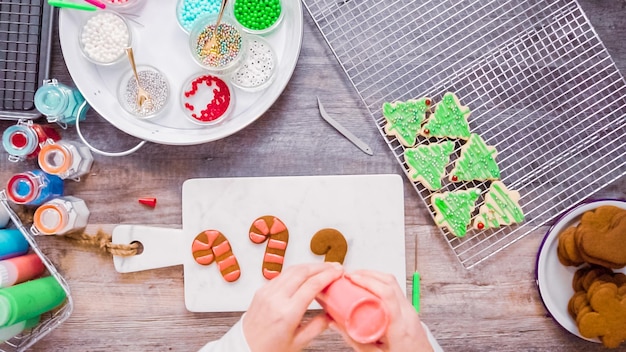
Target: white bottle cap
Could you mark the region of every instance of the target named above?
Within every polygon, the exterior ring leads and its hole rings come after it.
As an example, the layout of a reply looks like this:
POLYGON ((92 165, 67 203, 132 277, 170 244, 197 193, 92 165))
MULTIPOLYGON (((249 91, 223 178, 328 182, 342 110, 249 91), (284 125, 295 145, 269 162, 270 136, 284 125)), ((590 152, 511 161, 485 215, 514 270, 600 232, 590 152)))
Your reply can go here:
POLYGON ((17 281, 17 276, 18 274, 15 266, 8 262, 0 262, 0 288, 3 288, 11 286, 17 281))
POLYGON ((26 325, 27 321, 23 321, 16 323, 16 324, 5 327, 1 327, 0 330, 0 343, 8 340, 12 338, 21 333, 24 329, 26 325))
POLYGON ((0 295, 0 326, 3 326, 7 324, 11 318, 12 311, 11 310, 11 304, 8 299, 4 296, 0 295))

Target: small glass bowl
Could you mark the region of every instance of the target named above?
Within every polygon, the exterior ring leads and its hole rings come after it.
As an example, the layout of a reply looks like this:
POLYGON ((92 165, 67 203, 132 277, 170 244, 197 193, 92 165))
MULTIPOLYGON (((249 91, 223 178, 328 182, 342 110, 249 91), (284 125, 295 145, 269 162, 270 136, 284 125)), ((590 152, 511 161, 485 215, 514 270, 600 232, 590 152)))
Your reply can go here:
POLYGON ((186 117, 195 124, 203 126, 215 125, 223 121, 230 116, 235 105, 235 100, 234 91, 230 85, 226 81, 219 77, 206 72, 199 72, 188 79, 182 87, 181 94, 181 106, 186 117))
POLYGON ((240 67, 231 74, 230 78, 233 85, 243 90, 250 91, 258 91, 264 89, 272 83, 276 74, 278 67, 278 61, 275 52, 270 44, 265 40, 258 36, 250 36, 248 42, 246 55, 240 67))
POLYGON ((137 102, 137 85, 135 77, 131 69, 123 75, 118 86, 118 99, 120 104, 126 112, 137 118, 142 120, 151 119, 158 116, 167 107, 171 93, 169 83, 166 76, 160 70, 148 65, 137 65, 137 71, 141 85, 147 92, 152 100, 150 105, 141 109, 137 102))
POLYGON ((217 14, 212 14, 203 16, 195 22, 194 26, 189 35, 189 46, 192 57, 201 67, 217 75, 225 75, 233 71, 240 66, 244 58, 247 44, 247 37, 236 22, 229 16, 224 14, 218 28, 217 40, 216 41, 217 54, 211 53, 211 40, 217 19, 217 14))
POLYGON ((281 0, 232 0, 231 11, 233 17, 245 32, 256 35, 265 35, 271 33, 281 25, 284 15, 284 9, 281 0), (276 6, 280 12, 271 25, 264 27, 257 26, 257 18, 268 14, 263 10, 256 8, 251 8, 251 4, 257 3, 261 6, 276 6), (272 5, 267 3, 272 2, 272 5))
POLYGON ((142 8, 146 4, 146 0, 128 0, 124 1, 116 0, 99 0, 105 4, 107 9, 113 10, 122 13, 132 13, 136 12, 142 8))
POLYGON ((181 28, 185 33, 189 33, 193 28, 195 21, 204 16, 212 14, 218 14, 222 0, 178 0, 176 11, 177 22, 181 28))
POLYGON ((87 19, 81 28, 78 38, 81 51, 86 59, 95 64, 102 65, 113 65, 123 60, 125 56, 125 48, 132 46, 132 36, 131 29, 126 20, 114 11, 103 10, 105 11, 98 11, 87 19), (115 31, 120 32, 113 36, 110 34, 115 31))

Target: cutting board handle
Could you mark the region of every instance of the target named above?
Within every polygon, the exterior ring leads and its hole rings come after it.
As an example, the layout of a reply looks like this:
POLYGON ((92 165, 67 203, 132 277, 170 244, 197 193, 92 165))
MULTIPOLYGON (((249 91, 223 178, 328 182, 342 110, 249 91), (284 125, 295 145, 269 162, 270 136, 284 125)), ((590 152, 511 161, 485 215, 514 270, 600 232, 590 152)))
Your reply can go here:
MULTIPOLYGON (((182 265, 184 260, 183 256, 185 244, 183 230, 179 229, 166 228, 145 226, 141 225, 119 225, 114 228, 112 235, 112 242, 118 244, 130 244, 138 241, 142 247, 142 252, 136 255, 127 257, 113 256, 114 264, 116 270, 121 273, 127 273, 154 269, 178 265, 182 265)), ((186 253, 188 253, 191 244, 188 244, 186 253)))

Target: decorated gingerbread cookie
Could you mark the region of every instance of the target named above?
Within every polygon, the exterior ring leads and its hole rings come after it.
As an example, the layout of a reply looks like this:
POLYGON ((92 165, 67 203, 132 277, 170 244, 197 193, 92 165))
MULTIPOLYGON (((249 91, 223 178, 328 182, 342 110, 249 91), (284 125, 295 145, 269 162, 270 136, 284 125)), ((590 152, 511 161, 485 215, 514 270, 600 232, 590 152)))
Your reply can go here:
POLYGON ((332 228, 326 228, 318 231, 312 238, 310 244, 310 248, 312 252, 318 255, 324 255, 325 257, 324 262, 337 262, 343 264, 348 248, 347 241, 341 232, 332 228))
POLYGON ((460 157, 456 161, 454 169, 450 172, 449 179, 453 182, 479 180, 477 181, 494 180, 500 179, 500 170, 495 160, 497 153, 495 147, 487 146, 482 138, 477 134, 472 133, 467 141, 461 149, 460 157))
POLYGON ((267 244, 262 266, 262 273, 265 278, 270 280, 279 275, 282 270, 284 261, 284 257, 289 238, 289 231, 283 222, 276 217, 269 215, 256 218, 250 228, 249 233, 249 237, 252 242, 259 244, 267 241, 267 244))
POLYGON ((458 237, 464 237, 467 232, 467 227, 471 221, 472 212, 474 211, 476 201, 482 192, 477 188, 469 188, 471 189, 439 193, 432 195, 431 200, 431 204, 436 212, 435 221, 438 226, 447 228, 454 235, 458 237))
POLYGON ((447 92, 436 106, 434 112, 423 126, 421 130, 421 134, 426 137, 434 137, 458 139, 462 139, 467 140, 470 136, 470 131, 468 122, 468 118, 470 114, 470 109, 462 105, 456 95, 451 92, 447 92))
POLYGON ((215 261, 219 268, 221 274, 226 281, 231 282, 238 280, 240 276, 241 272, 238 262, 232 250, 229 242, 225 236, 219 231, 215 230, 206 230, 197 235, 194 239, 191 250, 195 261, 201 265, 209 265, 215 261))
POLYGON ((409 148, 405 150, 404 157, 409 169, 409 175, 413 180, 421 182, 424 186, 430 190, 436 190, 441 188, 442 184, 441 180, 445 174, 445 169, 450 160, 450 156, 454 150, 454 143, 450 141, 445 141, 441 143, 433 143, 425 145, 421 145, 415 148, 409 148))
POLYGON ((384 128, 387 135, 396 136, 402 144, 409 147, 414 145, 422 124, 430 107, 431 101, 429 98, 425 97, 417 100, 409 100, 405 102, 396 102, 390 103, 386 101, 383 105, 383 114, 386 120, 386 124, 384 128))
POLYGON ((486 194, 484 203, 479 209, 479 213, 474 220, 473 225, 473 229, 481 229, 496 228, 505 225, 509 225, 522 222, 524 219, 524 214, 518 202, 520 198, 519 192, 507 189, 503 182, 499 181, 493 181, 486 194))

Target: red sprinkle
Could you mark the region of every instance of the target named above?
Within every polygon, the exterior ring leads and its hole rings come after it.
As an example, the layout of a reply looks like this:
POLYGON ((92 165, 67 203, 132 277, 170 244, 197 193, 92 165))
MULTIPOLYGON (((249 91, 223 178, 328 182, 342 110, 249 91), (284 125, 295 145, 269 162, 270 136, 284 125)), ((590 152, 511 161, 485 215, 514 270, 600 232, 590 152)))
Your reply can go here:
POLYGON ((481 222, 480 221, 477 225, 478 229, 484 229, 484 224, 481 222))
MULTIPOLYGON (((192 90, 184 92, 184 96, 187 98, 196 94, 198 90, 198 85, 204 82, 209 88, 214 84, 218 87, 213 89, 213 99, 206 105, 206 109, 202 110, 200 116, 195 113, 191 115, 194 119, 205 122, 213 121, 224 115, 230 104, 231 97, 229 88, 224 81, 217 77, 209 75, 205 75, 197 78, 192 81, 192 90)), ((193 111, 193 107, 190 103, 185 103, 185 107, 193 111)))
POLYGON ((458 181, 458 177, 455 175, 452 176, 452 181, 454 182, 458 181))

